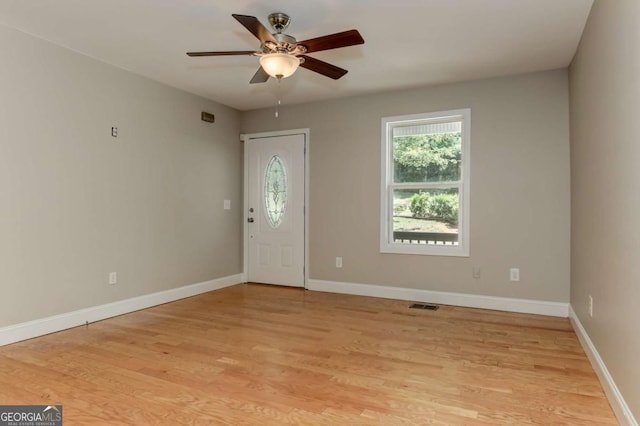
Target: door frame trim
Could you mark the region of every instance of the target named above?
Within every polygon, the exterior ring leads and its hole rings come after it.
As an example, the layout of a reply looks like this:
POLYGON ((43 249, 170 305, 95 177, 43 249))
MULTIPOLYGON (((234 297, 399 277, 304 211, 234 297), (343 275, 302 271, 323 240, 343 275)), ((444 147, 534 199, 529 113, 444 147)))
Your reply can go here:
MULTIPOLYGON (((309 223, 308 219, 309 205, 309 163, 310 141, 310 132, 307 127, 302 129, 296 129, 266 132, 254 133, 240 134, 240 142, 244 142, 250 139, 261 139, 273 137, 296 135, 303 135, 305 144, 304 155, 304 227, 304 259, 303 288, 307 290, 309 278, 309 223)), ((248 279, 248 267, 249 262, 248 257, 249 252, 248 245, 248 226, 247 217, 249 184, 248 179, 248 154, 246 148, 243 151, 243 164, 244 172, 242 217, 243 225, 243 275, 248 279)))

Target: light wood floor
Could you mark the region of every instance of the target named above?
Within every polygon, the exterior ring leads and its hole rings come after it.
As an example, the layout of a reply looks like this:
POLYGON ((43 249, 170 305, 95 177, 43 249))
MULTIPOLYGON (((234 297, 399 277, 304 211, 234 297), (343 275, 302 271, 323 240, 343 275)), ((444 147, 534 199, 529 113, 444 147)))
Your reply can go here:
POLYGON ((0 404, 63 404, 64 425, 134 425, 217 424, 244 425, 406 425, 466 425, 525 424, 566 425, 617 424, 597 379, 567 319, 444 306, 437 311, 409 310, 407 302, 323 293, 259 285, 240 285, 0 348, 0 404))

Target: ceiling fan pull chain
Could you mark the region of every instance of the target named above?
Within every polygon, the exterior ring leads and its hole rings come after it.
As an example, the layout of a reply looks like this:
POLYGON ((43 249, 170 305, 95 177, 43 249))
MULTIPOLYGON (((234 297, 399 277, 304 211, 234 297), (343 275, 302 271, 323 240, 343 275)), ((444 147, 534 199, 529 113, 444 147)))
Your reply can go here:
POLYGON ((280 94, 281 92, 281 78, 278 78, 277 81, 277 101, 275 114, 275 118, 279 118, 279 107, 281 104, 280 94))

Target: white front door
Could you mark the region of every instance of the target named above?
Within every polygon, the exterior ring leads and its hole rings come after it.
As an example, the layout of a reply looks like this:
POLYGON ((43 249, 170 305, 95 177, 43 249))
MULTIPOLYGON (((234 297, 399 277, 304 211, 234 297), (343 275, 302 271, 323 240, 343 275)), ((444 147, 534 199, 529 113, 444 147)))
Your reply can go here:
POLYGON ((304 206, 305 202, 305 134, 290 134, 292 135, 261 137, 245 139, 247 178, 247 202, 245 215, 247 222, 247 239, 245 247, 248 253, 247 266, 247 280, 251 282, 304 287, 305 237, 304 206))

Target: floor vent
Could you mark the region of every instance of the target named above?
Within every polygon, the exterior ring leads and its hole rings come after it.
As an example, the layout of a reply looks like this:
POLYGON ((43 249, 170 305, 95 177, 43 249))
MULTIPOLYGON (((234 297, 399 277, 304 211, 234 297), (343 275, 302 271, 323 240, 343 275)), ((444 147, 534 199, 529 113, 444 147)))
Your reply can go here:
POLYGON ((439 306, 430 304, 423 304, 415 303, 409 306, 411 307, 409 308, 414 309, 433 310, 433 311, 438 310, 439 306))

